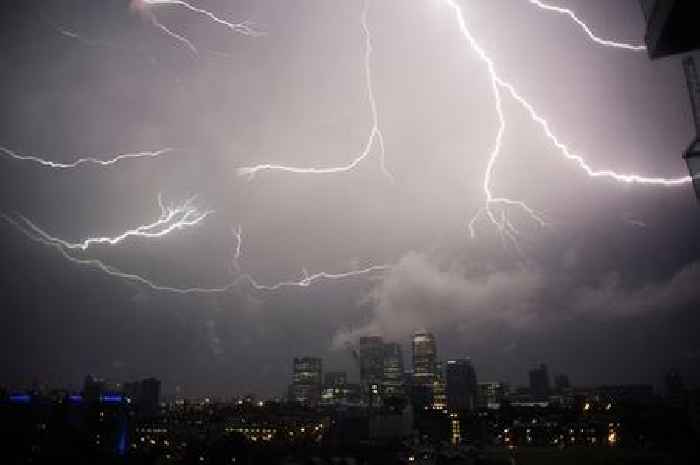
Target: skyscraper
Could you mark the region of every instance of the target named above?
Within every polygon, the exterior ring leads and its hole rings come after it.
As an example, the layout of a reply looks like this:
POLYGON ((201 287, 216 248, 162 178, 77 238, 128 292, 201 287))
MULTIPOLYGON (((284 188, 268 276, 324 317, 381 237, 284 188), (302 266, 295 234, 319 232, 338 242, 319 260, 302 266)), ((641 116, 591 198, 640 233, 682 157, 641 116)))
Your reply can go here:
POLYGON ((478 383, 477 405, 482 408, 498 408, 504 399, 507 388, 507 386, 500 382, 485 382, 483 383, 478 383))
POLYGON ((160 401, 161 381, 155 378, 148 378, 141 381, 140 386, 141 386, 140 391, 139 407, 144 415, 154 415, 158 413, 159 401, 160 401))
POLYGON ((555 376, 554 381, 555 387, 555 391, 560 394, 565 392, 571 387, 569 379, 566 374, 559 374, 555 376))
POLYGON ((436 348, 435 337, 430 333, 424 330, 418 330, 414 332, 412 343, 413 352, 414 384, 422 386, 432 386, 435 375, 435 368, 437 351, 436 348))
POLYGON ((383 392, 385 396, 404 396, 403 381, 403 357, 400 344, 395 343, 388 343, 384 345, 383 366, 383 392))
POLYGON ((377 336, 360 337, 360 377, 363 393, 370 400, 379 395, 379 391, 383 381, 384 373, 384 343, 382 338, 377 336))
POLYGON ((435 410, 443 410, 447 409, 447 391, 446 368, 446 363, 442 361, 436 361, 432 389, 432 408, 435 410))
POLYGON ((418 330, 414 332, 412 340, 412 356, 413 370, 410 389, 410 396, 414 409, 422 410, 433 407, 433 385, 435 381, 436 355, 436 345, 434 336, 430 333, 424 330, 418 330))
POLYGON ((320 400, 322 376, 322 359, 313 357, 293 358, 293 380, 289 390, 289 400, 295 402, 310 406, 317 406, 320 400))
POLYGON ((534 400, 542 401, 543 400, 547 400, 550 393, 550 381, 547 366, 542 363, 539 367, 534 369, 529 372, 530 388, 531 394, 534 400))
POLYGON ((346 385, 347 381, 347 373, 344 371, 335 371, 331 372, 327 372, 324 377, 324 385, 328 387, 341 387, 346 385))
POLYGON ((466 359, 448 360, 446 368, 447 394, 447 403, 449 410, 453 412, 462 411, 473 411, 477 405, 477 397, 478 387, 476 374, 470 359, 466 359))

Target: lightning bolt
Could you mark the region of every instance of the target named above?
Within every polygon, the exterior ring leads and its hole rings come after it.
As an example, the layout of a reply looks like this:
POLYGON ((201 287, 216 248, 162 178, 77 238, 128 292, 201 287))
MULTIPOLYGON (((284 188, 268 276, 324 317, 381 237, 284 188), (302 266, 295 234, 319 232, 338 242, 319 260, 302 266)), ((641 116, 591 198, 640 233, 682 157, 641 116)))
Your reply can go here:
MULTIPOLYGON (((188 287, 182 288, 164 285, 136 274, 122 271, 95 258, 80 258, 70 254, 71 244, 52 236, 22 216, 17 220, 5 214, 0 214, 5 221, 12 225, 31 240, 53 248, 68 261, 75 264, 97 270, 107 275, 124 280, 140 284, 152 290, 183 295, 194 294, 219 294, 228 292, 235 288, 243 283, 247 283, 256 291, 275 291, 287 288, 305 288, 319 281, 341 280, 389 270, 391 267, 387 265, 375 265, 362 269, 339 273, 320 272, 312 275, 305 273, 303 279, 283 281, 273 284, 261 284, 248 274, 242 274, 229 283, 218 287, 188 287)), ((235 250, 236 261, 240 255, 241 235, 233 234, 238 240, 235 250)))
POLYGON ((239 261, 241 255, 242 239, 242 228, 240 225, 234 229, 232 227, 232 232, 235 240, 235 244, 232 262, 232 270, 234 274, 241 272, 239 261))
POLYGON ((155 15, 151 14, 150 19, 154 26, 162 31, 167 35, 176 40, 184 44, 192 51, 195 56, 199 54, 198 50, 190 40, 183 36, 173 31, 164 25, 157 19, 155 15))
MULTIPOLYGON (((284 288, 303 287, 308 287, 314 283, 321 280, 340 280, 388 270, 392 268, 390 265, 372 265, 365 268, 339 273, 320 272, 315 274, 309 274, 306 268, 302 268, 302 278, 299 280, 289 280, 280 282, 273 284, 261 284, 257 281, 249 274, 240 274, 235 282, 245 281, 254 289, 258 291, 275 291, 284 288)), ((242 246, 242 228, 240 225, 233 230, 235 242, 233 261, 233 265, 236 271, 240 273, 241 269, 239 262, 242 246)))
POLYGON ((506 121, 503 107, 501 90, 505 91, 526 110, 532 120, 539 124, 546 135, 564 158, 572 161, 590 177, 602 177, 625 183, 671 186, 687 184, 693 179, 689 176, 675 178, 647 177, 635 174, 620 174, 610 169, 598 170, 593 168, 579 155, 572 153, 570 149, 557 138, 546 119, 539 114, 529 102, 516 91, 515 87, 498 75, 494 62, 477 41, 467 26, 462 8, 455 0, 444 0, 454 11, 458 27, 463 37, 471 49, 485 65, 489 75, 499 124, 494 145, 490 153, 483 182, 483 190, 486 198, 485 205, 479 209, 469 223, 468 228, 471 236, 475 238, 475 222, 484 213, 501 234, 515 243, 515 231, 505 215, 505 211, 512 207, 519 209, 529 216, 533 221, 541 226, 546 226, 546 222, 542 216, 524 202, 494 195, 491 189, 492 179, 496 162, 502 151, 502 141, 506 126, 506 121), (499 207, 501 211, 501 220, 497 216, 492 207, 499 207))
POLYGON ((195 6, 183 0, 132 0, 131 8, 146 14, 154 26, 162 31, 169 36, 184 44, 197 56, 198 50, 189 39, 173 31, 161 23, 150 9, 155 7, 164 6, 175 6, 182 7, 193 13, 203 16, 215 23, 224 26, 232 31, 246 36, 255 37, 264 35, 264 33, 256 30, 253 23, 249 21, 245 21, 240 23, 234 23, 226 20, 216 15, 212 12, 195 6))
POLYGON ((58 243, 66 249, 86 251, 90 246, 105 245, 114 246, 130 238, 137 237, 151 239, 164 237, 174 231, 184 229, 198 225, 214 212, 210 210, 201 212, 191 205, 195 198, 194 196, 181 205, 173 207, 165 207, 159 194, 158 201, 161 211, 161 215, 156 221, 130 229, 116 236, 105 236, 91 237, 80 242, 73 243, 51 236, 25 217, 19 216, 32 231, 48 241, 58 243))
POLYGON ((379 119, 372 81, 371 61, 373 50, 371 33, 368 26, 367 19, 369 8, 369 0, 364 0, 361 16, 361 24, 365 39, 365 51, 364 60, 365 82, 372 120, 372 126, 367 140, 361 153, 349 163, 345 165, 325 168, 313 167, 304 168, 273 164, 262 164, 250 167, 242 167, 237 170, 239 176, 247 176, 251 179, 259 172, 268 170, 279 171, 296 174, 333 174, 351 171, 370 155, 372 149, 376 143, 379 153, 380 167, 385 176, 393 181, 393 177, 386 167, 385 158, 384 138, 379 126, 379 119))
POLYGON ((582 21, 572 10, 547 4, 539 0, 526 0, 531 4, 544 10, 568 16, 587 34, 590 39, 596 43, 604 46, 639 52, 647 49, 645 45, 641 45, 630 44, 604 39, 596 35, 585 22, 582 21))
POLYGON ((148 151, 133 153, 120 154, 109 159, 101 159, 90 157, 80 158, 73 162, 69 163, 61 163, 55 162, 36 156, 20 154, 8 148, 0 146, 0 152, 12 158, 23 161, 30 161, 46 167, 57 169, 67 169, 76 168, 82 165, 91 164, 101 166, 110 166, 127 159, 142 158, 155 158, 173 151, 175 149, 168 148, 152 151, 148 151))

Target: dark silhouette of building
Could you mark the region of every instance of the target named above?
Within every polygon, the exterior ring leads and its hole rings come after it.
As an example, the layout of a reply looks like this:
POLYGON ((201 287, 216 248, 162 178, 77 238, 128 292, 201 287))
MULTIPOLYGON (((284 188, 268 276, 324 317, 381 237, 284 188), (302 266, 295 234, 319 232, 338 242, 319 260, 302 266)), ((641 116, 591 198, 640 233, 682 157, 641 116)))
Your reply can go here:
POLYGON ((402 350, 400 345, 396 343, 388 343, 384 345, 383 364, 383 372, 382 389, 384 397, 395 396, 402 396, 405 394, 403 382, 403 374, 404 370, 402 350))
POLYGON ((151 416, 158 413, 160 399, 161 385, 161 381, 155 378, 148 378, 141 381, 141 395, 138 406, 141 412, 145 415, 151 416))
POLYGON ((679 373, 675 371, 670 371, 665 378, 665 397, 669 405, 676 408, 682 408, 685 406, 686 394, 685 386, 682 378, 679 373))
POLYGON ((688 52, 694 49, 700 48, 700 29, 697 24, 700 16, 700 3, 696 0, 640 0, 647 24, 645 38, 649 56, 653 59, 675 54, 688 52))
POLYGON ((153 416, 157 414, 159 409, 161 386, 160 380, 153 378, 148 378, 144 380, 124 383, 122 392, 129 400, 134 408, 135 407, 140 416, 153 416))
POLYGON ((106 383, 103 379, 97 378, 91 375, 87 375, 84 381, 83 392, 83 396, 86 401, 91 402, 95 402, 99 400, 101 395, 107 390, 106 383))
POLYGON ((529 372, 530 390, 533 399, 539 401, 547 400, 550 393, 550 380, 547 367, 543 362, 539 367, 534 369, 529 372))
POLYGON ((293 358, 293 380, 289 390, 289 401, 299 403, 310 406, 317 406, 320 402, 322 374, 322 359, 313 357, 293 358))
POLYGON ((332 372, 327 372, 324 376, 324 386, 329 387, 339 387, 343 386, 347 384, 347 373, 344 371, 336 371, 332 372))
POLYGON ((571 385, 568 376, 565 374, 557 374, 554 379, 555 391, 560 394, 570 389, 571 385))
POLYGON ((383 381, 384 373, 384 342, 382 338, 377 336, 360 337, 360 347, 359 351, 360 357, 360 380, 365 400, 371 405, 376 405, 380 400, 380 392, 383 381))
POLYGON ((451 412, 472 411, 477 407, 478 386, 476 373, 470 359, 466 359, 447 360, 446 367, 447 399, 448 408, 451 412))

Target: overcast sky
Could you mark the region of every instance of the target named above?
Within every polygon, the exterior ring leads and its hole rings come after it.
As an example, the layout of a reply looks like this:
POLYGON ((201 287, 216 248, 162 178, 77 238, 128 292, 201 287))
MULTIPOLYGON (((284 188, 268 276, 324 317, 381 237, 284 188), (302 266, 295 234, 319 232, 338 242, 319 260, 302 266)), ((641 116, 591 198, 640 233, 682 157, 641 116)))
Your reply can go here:
MULTIPOLYGON (((0 146, 58 162, 169 147, 177 149, 157 159, 128 159, 112 166, 57 170, 0 155, 0 212, 25 216, 54 236, 77 242, 93 235, 114 235, 158 217, 157 194, 176 204, 196 194, 198 207, 216 211, 202 225, 155 240, 132 239, 114 247, 98 247, 82 254, 171 287, 221 287, 232 280, 233 227, 243 227, 240 267, 264 284, 300 278, 302 269, 337 273, 375 264, 395 264, 391 272, 266 293, 242 285, 222 294, 185 296, 155 291, 67 261, 55 249, 32 241, 7 222, 1 222, 0 384, 19 386, 39 382, 79 387, 88 372, 117 381, 149 376, 163 378, 166 393, 180 385, 185 395, 282 394, 290 378, 292 356, 323 356, 325 369, 345 369, 358 376, 345 342, 373 333, 402 344, 408 360, 412 330, 424 326, 437 334, 439 358, 471 356, 480 379, 525 383, 529 367, 544 360, 554 373, 567 372, 574 384, 660 382, 667 369, 677 368, 691 379, 700 355, 698 305, 700 301, 700 211, 691 187, 632 186, 590 177, 555 149, 519 105, 504 96, 507 129, 491 187, 495 194, 523 200, 548 218, 544 229, 513 208, 509 219, 520 232, 521 255, 482 217, 471 240, 466 225, 484 202, 483 177, 499 124, 487 71, 460 35, 453 11, 440 0, 370 0, 368 26, 373 38, 372 81, 392 184, 381 172, 377 150, 352 172, 325 176, 262 172, 252 180, 237 176, 236 168, 263 163, 327 167, 347 164, 364 148, 372 123, 366 88, 361 0, 191 0, 229 20, 252 21, 263 36, 240 35, 182 8, 162 6, 152 10, 162 24, 187 37, 199 50, 198 56, 130 8, 127 0, 14 0, 0 6, 0 146)), ((688 174, 680 156, 694 134, 680 57, 651 62, 646 55, 594 45, 569 18, 536 9, 524 0, 463 0, 466 23, 499 70, 544 115, 560 138, 596 168, 672 178, 688 174)), ((645 23, 637 0, 555 0, 573 9, 601 36, 631 43, 642 42, 645 23)))

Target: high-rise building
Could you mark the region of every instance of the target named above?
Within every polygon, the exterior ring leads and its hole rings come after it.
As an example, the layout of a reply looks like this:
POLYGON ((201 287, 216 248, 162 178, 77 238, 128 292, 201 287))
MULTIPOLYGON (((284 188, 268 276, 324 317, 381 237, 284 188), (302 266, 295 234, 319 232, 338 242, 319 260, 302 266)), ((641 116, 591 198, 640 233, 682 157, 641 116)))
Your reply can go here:
POLYGON ((140 381, 128 382, 123 384, 122 392, 138 410, 139 414, 145 416, 152 416, 157 414, 160 400, 161 382, 155 378, 148 378, 140 381))
POLYGON ((481 408, 498 408, 505 397, 506 391, 506 385, 500 382, 486 382, 484 383, 478 383, 477 405, 481 408))
POLYGON ((396 343, 388 343, 384 345, 383 364, 383 394, 386 396, 404 396, 403 376, 404 372, 402 351, 400 345, 396 343))
POLYGON ((568 390, 571 386, 568 376, 565 373, 556 375, 554 380, 555 388, 556 392, 561 394, 568 390))
POLYGON ((476 373, 470 359, 465 359, 447 360, 446 369, 447 395, 447 404, 448 408, 451 412, 466 411, 473 411, 477 408, 478 389, 476 373))
POLYGON ((534 369, 529 372, 530 390, 533 399, 538 401, 547 400, 550 393, 550 380, 547 367, 543 362, 539 367, 534 369))
POLYGON ((435 338, 432 334, 424 330, 418 330, 414 332, 412 342, 413 354, 414 384, 425 386, 432 386, 435 376, 435 369, 437 352, 435 338))
POLYGON ((432 389, 432 409, 441 411, 447 409, 447 391, 446 368, 446 363, 441 361, 436 361, 432 389))
POLYGON ((143 415, 154 415, 158 413, 159 401, 160 401, 161 381, 155 378, 148 378, 140 381, 140 391, 139 408, 143 415))
POLYGON ((371 405, 375 405, 379 399, 381 386, 383 381, 384 373, 384 343, 382 338, 377 336, 360 337, 360 347, 359 351, 360 357, 360 379, 363 392, 366 399, 371 405))
POLYGON ((321 393, 322 371, 322 359, 313 357, 293 358, 293 380, 289 390, 289 397, 291 402, 295 402, 310 406, 318 406, 321 393))
POLYGON ((384 357, 384 343, 382 337, 376 336, 360 337, 360 377, 363 385, 374 383, 381 383, 384 373, 383 365, 384 357))
POLYGON ((421 410, 428 409, 433 407, 433 401, 436 364, 436 345, 434 336, 430 333, 424 330, 418 330, 414 332, 412 339, 412 358, 413 370, 410 388, 410 396, 414 409, 421 410))
POLYGON ((332 372, 327 372, 324 376, 324 386, 329 387, 340 387, 344 386, 347 382, 347 373, 344 371, 336 371, 332 372))
POLYGON ((667 402, 673 407, 678 408, 682 408, 685 403, 686 391, 682 377, 677 371, 670 371, 665 378, 665 397, 667 402))

